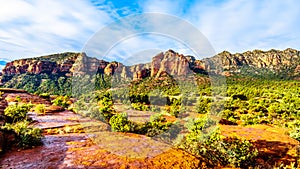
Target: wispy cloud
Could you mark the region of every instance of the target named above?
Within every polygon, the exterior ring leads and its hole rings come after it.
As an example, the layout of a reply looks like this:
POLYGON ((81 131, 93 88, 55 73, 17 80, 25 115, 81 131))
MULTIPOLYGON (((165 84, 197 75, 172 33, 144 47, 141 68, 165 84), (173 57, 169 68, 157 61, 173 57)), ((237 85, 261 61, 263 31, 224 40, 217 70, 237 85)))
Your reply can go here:
POLYGON ((166 0, 162 1, 164 2, 148 0, 143 3, 143 8, 147 11, 162 12, 179 16, 187 20, 196 26, 209 40, 218 53, 226 49, 232 52, 240 52, 255 49, 269 49, 273 48, 280 49, 284 49, 290 47, 299 49, 300 39, 300 12, 297 7, 300 6, 300 1, 294 0, 281 1, 273 0, 255 0, 251 1, 243 0, 206 1, 192 1, 187 2, 166 0))
POLYGON ((6 57, 11 57, 12 59, 22 57, 30 57, 43 54, 70 51, 79 51, 90 36, 100 28, 112 21, 112 17, 105 10, 100 10, 87 1, 56 0, 52 1, 44 1, 34 0, 30 1, 14 0, 9 1, 0 1, 0 46, 5 49, 5 51, 1 50, 0 55, 6 57))
POLYGON ((191 54, 197 57, 210 56, 214 55, 215 52, 207 40, 196 27, 178 17, 168 15, 159 13, 147 13, 140 15, 134 15, 127 17, 107 26, 95 34, 87 43, 83 50, 90 56, 101 58, 104 57, 109 60, 115 60, 119 61, 127 57, 131 57, 136 53, 150 49, 159 49, 164 51, 168 49, 173 49, 177 51, 187 52, 183 54, 191 54))
MULTIPOLYGON (((151 0, 121 1, 93 0, 87 1, 55 0, 49 1, 29 0, 25 1, 21 0, 0 0, 0 57, 8 58, 12 60, 23 57, 29 57, 68 51, 81 51, 88 39, 100 29, 105 27, 110 23, 125 16, 138 13, 149 12, 155 12, 173 15, 181 18, 187 21, 201 31, 208 39, 217 52, 225 50, 233 52, 242 52, 247 50, 260 49, 284 49, 289 47, 299 49, 300 39, 300 10, 297 9, 300 5, 300 1, 296 0, 276 1, 278 0, 255 0, 251 1, 241 0, 208 0, 198 1, 194 0, 190 1, 180 0, 176 1, 166 0, 151 0)), ((121 59, 126 55, 130 56, 143 51, 150 51, 147 49, 157 49, 162 50, 173 48, 186 54, 192 53, 183 43, 170 37, 167 41, 165 37, 152 36, 147 35, 128 39, 111 51, 112 57, 118 57, 121 59)), ((182 32, 183 37, 190 40, 195 36, 183 26, 179 24, 175 24, 156 22, 153 19, 151 26, 156 26, 160 31, 164 31, 168 29, 171 34, 173 31, 182 32)), ((108 33, 103 39, 108 43, 110 38, 108 33)), ((123 31, 117 36, 123 36, 123 31)), ((196 44, 198 39, 194 39, 196 44)))

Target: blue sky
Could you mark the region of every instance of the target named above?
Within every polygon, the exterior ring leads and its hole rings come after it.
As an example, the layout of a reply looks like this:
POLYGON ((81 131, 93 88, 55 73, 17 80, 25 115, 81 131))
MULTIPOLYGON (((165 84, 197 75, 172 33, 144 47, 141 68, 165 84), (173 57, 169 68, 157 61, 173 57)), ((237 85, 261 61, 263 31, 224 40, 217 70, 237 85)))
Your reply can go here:
MULTIPOLYGON (((180 0, 176 1, 168 0, 115 1, 95 0, 47 0, 43 1, 37 0, 0 0, 0 58, 13 60, 15 59, 69 51, 81 52, 86 43, 97 31, 118 19, 140 13, 153 12, 167 14, 175 16, 187 21, 198 29, 206 37, 217 53, 226 50, 232 52, 242 52, 255 49, 268 50, 273 48, 278 49, 294 48, 299 50, 300 40, 300 1, 296 0, 222 0, 198 0, 186 1, 180 0)), ((129 55, 128 51, 139 50, 141 45, 145 47, 141 50, 151 54, 147 48, 152 49, 156 52, 160 50, 165 50, 171 48, 185 54, 190 54, 190 51, 184 49, 184 46, 175 42, 172 44, 167 41, 145 37, 136 37, 136 39, 131 39, 121 45, 113 55, 129 55)), ((135 52, 131 52, 130 55, 135 56, 135 52)), ((134 51, 141 54, 141 51, 134 51)))

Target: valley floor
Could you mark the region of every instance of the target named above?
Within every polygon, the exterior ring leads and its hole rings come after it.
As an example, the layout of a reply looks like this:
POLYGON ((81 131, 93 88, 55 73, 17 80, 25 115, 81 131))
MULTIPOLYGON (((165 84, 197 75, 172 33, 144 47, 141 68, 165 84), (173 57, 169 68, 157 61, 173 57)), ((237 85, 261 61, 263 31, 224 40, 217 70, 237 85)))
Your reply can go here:
MULTIPOLYGON (((27 150, 13 148, 0 157, 0 168, 96 168, 200 168, 207 168, 206 164, 200 159, 193 156, 181 150, 176 149, 171 146, 154 140, 148 137, 140 135, 127 133, 111 132, 109 126, 105 123, 83 117, 70 111, 62 111, 52 106, 53 110, 41 116, 30 111, 29 116, 36 121, 34 125, 37 127, 42 128, 45 136, 43 139, 43 145, 27 150)), ((283 129, 276 128, 265 125, 255 125, 248 127, 225 125, 220 125, 223 136, 238 136, 252 141, 259 150, 259 155, 257 161, 260 168, 266 168, 283 163, 288 164, 292 162, 296 162, 296 148, 299 144, 299 142, 285 135, 283 129)), ((24 93, 11 93, 4 96, 8 102, 17 96, 21 96, 22 101, 28 101, 39 102, 47 105, 51 107, 47 101, 30 94, 24 93)))

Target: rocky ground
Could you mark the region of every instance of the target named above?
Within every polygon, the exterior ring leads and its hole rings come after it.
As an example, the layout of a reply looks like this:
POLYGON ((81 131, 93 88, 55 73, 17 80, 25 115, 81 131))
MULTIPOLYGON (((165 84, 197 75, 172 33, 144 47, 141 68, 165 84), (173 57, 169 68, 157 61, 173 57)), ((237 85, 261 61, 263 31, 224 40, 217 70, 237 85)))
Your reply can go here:
POLYGON ((51 108, 48 101, 41 99, 27 93, 7 93, 2 96, 9 102, 14 101, 16 96, 20 96, 23 102, 42 103, 49 106, 48 111, 45 115, 38 115, 33 112, 29 112, 29 116, 36 121, 35 126, 43 129, 45 136, 43 139, 43 145, 30 149, 25 150, 21 149, 13 148, 0 157, 0 163, 2 168, 90 168, 195 168, 199 165, 200 161, 191 155, 183 151, 175 149, 167 145, 144 136, 133 134, 128 134, 113 132, 109 131, 109 127, 105 123, 96 121, 88 118, 84 118, 72 112, 59 109, 55 111, 53 105, 51 108))
POLYGON ((280 164, 289 165, 292 163, 296 164, 297 159, 299 159, 299 156, 297 156, 297 149, 300 145, 300 144, 297 140, 293 139, 286 134, 285 135, 286 130, 281 128, 275 128, 270 126, 264 125, 256 125, 244 127, 240 126, 222 125, 221 126, 222 135, 227 136, 235 136, 247 139, 247 140, 251 140, 259 152, 257 163, 261 165, 264 168, 274 168, 271 166, 277 166, 280 164))
MULTIPOLYGON (((0 110, 3 116, 3 111, 9 102, 15 101, 15 97, 19 95, 23 102, 40 103, 47 105, 47 113, 43 116, 30 111, 29 116, 35 121, 34 125, 43 129, 45 136, 43 139, 43 145, 30 149, 22 150, 24 149, 13 148, 9 150, 0 157, 0 168, 93 168, 196 168, 200 166, 207 168, 204 162, 185 152, 174 148, 168 145, 145 136, 134 134, 111 132, 107 124, 87 118, 82 117, 70 111, 64 110, 59 107, 51 106, 50 102, 37 96, 29 94, 23 91, 7 90, 3 96, 0 104, 0 110)), ((220 125, 223 136, 237 136, 251 140, 255 144, 259 151, 259 157, 257 161, 264 169, 281 163, 287 163, 296 162, 297 157, 296 152, 296 148, 300 143, 288 137, 283 129, 279 129, 264 125, 260 125, 247 127, 228 125, 220 125)))

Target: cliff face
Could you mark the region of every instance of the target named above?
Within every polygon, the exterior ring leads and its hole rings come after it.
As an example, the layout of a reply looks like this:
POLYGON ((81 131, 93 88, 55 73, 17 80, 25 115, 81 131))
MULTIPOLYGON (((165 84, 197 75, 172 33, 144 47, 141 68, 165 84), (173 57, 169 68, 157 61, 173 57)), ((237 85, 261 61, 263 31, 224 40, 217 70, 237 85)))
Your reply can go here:
POLYGON ((277 72, 279 73, 285 71, 289 71, 290 75, 298 75, 300 68, 300 52, 296 50, 288 48, 288 49, 282 51, 278 50, 261 51, 259 50, 249 51, 241 53, 232 54, 226 51, 223 52, 207 60, 212 62, 216 62, 216 60, 219 60, 221 64, 224 71, 228 73, 238 73, 242 67, 248 67, 260 69, 267 69, 273 72, 277 72))
POLYGON ((250 68, 265 69, 275 72, 287 71, 292 76, 300 76, 300 52, 293 49, 287 49, 283 51, 276 50, 264 51, 256 50, 233 54, 225 51, 211 58, 201 60, 197 60, 192 56, 185 56, 170 50, 160 53, 153 57, 151 63, 143 64, 139 64, 131 66, 126 66, 118 62, 109 62, 95 58, 88 57, 85 53, 66 53, 51 55, 28 59, 23 59, 10 62, 6 64, 2 71, 2 83, 6 82, 15 75, 27 73, 38 74, 44 73, 49 74, 58 74, 63 76, 67 76, 87 74, 93 74, 97 73, 109 75, 114 75, 116 74, 123 78, 135 80, 151 76, 152 77, 159 77, 167 73, 168 74, 174 76, 186 76, 192 73, 196 73, 207 74, 207 72, 222 73, 227 76, 237 73, 240 73, 242 68, 246 67, 250 68))
POLYGON ((2 70, 2 74, 8 76, 12 76, 14 75, 26 73, 39 74, 43 73, 52 74, 56 73, 65 74, 71 73, 71 69, 73 65, 79 54, 70 53, 68 53, 73 55, 69 55, 71 56, 65 59, 67 60, 61 61, 54 61, 46 59, 41 57, 39 58, 25 59, 17 60, 10 62, 8 62, 4 68, 2 70))
MULTIPOLYGON (((97 73, 109 75, 119 75, 123 78, 132 79, 134 80, 141 79, 151 76, 154 77, 158 77, 165 73, 175 76, 180 76, 188 74, 192 72, 189 67, 190 62, 186 57, 175 52, 171 50, 164 53, 161 53, 154 57, 151 63, 143 64, 139 64, 131 66, 126 66, 121 63, 117 62, 109 62, 95 58, 88 57, 85 53, 66 53, 40 57, 36 58, 28 59, 23 59, 14 61, 7 63, 2 72, 3 76, 10 77, 15 75, 27 73, 36 74, 46 73, 47 74, 59 74, 65 76, 79 75, 88 74, 92 75, 97 73)), ((2 78, 2 83, 4 83, 10 78, 2 78)))
POLYGON ((171 50, 168 50, 168 51, 164 53, 160 53, 154 57, 153 57, 151 65, 151 77, 160 77, 162 74, 167 73, 170 75, 175 76, 185 76, 193 72, 191 70, 189 67, 189 62, 187 58, 184 55, 180 54, 177 53, 171 50))
POLYGON ((15 61, 8 63, 7 64, 4 68, 2 72, 5 75, 12 75, 26 73, 28 72, 29 73, 39 74, 45 72, 51 72, 55 69, 53 68, 58 68, 58 64, 57 66, 55 62, 46 61, 28 60, 19 60, 15 61))

